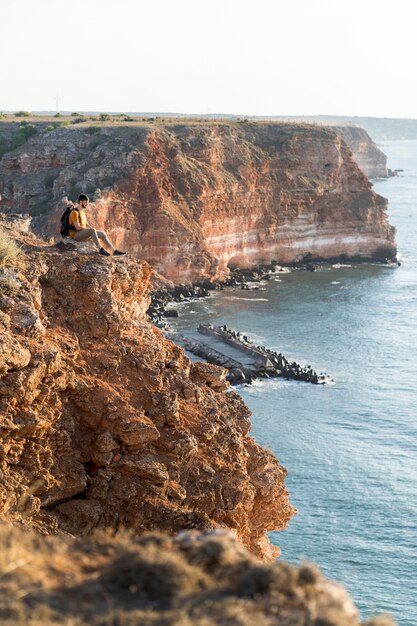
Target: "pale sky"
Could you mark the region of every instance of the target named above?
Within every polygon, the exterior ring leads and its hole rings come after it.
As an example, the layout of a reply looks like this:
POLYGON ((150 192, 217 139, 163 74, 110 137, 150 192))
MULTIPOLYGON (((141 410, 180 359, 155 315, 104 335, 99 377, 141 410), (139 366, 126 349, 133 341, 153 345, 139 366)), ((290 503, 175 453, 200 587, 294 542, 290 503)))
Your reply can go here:
POLYGON ((1 29, 0 42, 0 110, 56 110, 55 97, 60 96, 59 109, 73 111, 148 111, 192 113, 226 113, 264 115, 330 114, 387 117, 417 117, 417 0, 209 0, 157 0, 146 2, 139 0, 0 0, 1 29))

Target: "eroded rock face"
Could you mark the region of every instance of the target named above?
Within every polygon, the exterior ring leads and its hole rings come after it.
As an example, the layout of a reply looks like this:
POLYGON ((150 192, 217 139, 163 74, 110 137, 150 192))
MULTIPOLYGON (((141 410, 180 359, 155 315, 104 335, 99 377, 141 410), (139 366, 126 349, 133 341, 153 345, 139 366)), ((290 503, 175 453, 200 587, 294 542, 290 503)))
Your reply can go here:
POLYGON ((232 267, 249 267, 274 260, 284 264, 302 259, 305 254, 324 259, 345 256, 366 259, 395 258, 396 251, 393 228, 389 225, 386 214, 387 201, 372 191, 372 186, 353 158, 352 152, 336 131, 328 128, 298 124, 252 123, 211 123, 187 124, 61 128, 31 139, 22 147, 5 155, 0 162, 0 189, 5 207, 30 211, 35 214, 34 225, 38 232, 56 235, 64 195, 75 199, 80 191, 90 193, 95 201, 90 208, 90 222, 109 233, 116 246, 148 261, 166 277, 176 282, 190 282, 203 278, 223 279, 232 267))
POLYGON ((183 529, 204 529, 222 526, 232 528, 247 548, 264 558, 272 558, 277 552, 267 539, 266 531, 284 528, 294 512, 284 485, 285 470, 271 453, 261 448, 249 437, 250 413, 238 394, 228 389, 223 368, 190 361, 181 349, 165 339, 161 332, 146 321, 151 270, 146 261, 105 259, 95 253, 61 252, 28 234, 12 231, 4 218, 0 226, 25 247, 25 256, 19 267, 0 269, 0 451, 0 510, 2 517, 24 522, 46 533, 61 530, 83 535, 95 528, 163 529, 172 532, 183 529))
POLYGON ((342 138, 352 151, 353 156, 355 160, 364 173, 370 178, 388 178, 387 157, 372 140, 364 128, 356 126, 337 126, 333 128, 342 138))

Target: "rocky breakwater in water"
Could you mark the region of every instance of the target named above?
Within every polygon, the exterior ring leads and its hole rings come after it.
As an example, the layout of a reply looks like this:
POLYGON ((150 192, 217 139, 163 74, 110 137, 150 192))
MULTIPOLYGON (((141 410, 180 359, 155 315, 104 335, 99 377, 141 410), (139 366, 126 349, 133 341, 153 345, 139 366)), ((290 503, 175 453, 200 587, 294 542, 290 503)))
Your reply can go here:
POLYGON ((241 332, 230 329, 225 325, 220 327, 209 324, 200 324, 197 332, 215 340, 215 348, 211 342, 202 341, 180 335, 179 340, 190 352, 203 358, 207 361, 228 368, 227 379, 233 384, 250 383, 256 378, 272 378, 281 376, 288 379, 320 384, 332 381, 326 374, 315 372, 310 365, 304 367, 295 362, 289 362, 283 354, 275 352, 263 346, 256 345, 250 338, 241 332))
POLYGON ((387 201, 372 191, 372 185, 356 163, 349 148, 336 131, 325 127, 285 123, 219 123, 209 122, 180 124, 172 122, 155 124, 98 125, 86 123, 39 132, 21 146, 5 153, 0 162, 0 189, 3 207, 29 211, 33 215, 36 231, 56 236, 64 197, 76 198, 80 191, 90 193, 94 201, 90 208, 91 222, 110 233, 117 246, 147 260, 162 274, 177 283, 189 283, 203 279, 224 280, 233 268, 248 268, 273 261, 285 264, 299 261, 306 255, 320 259, 350 257, 368 260, 394 259, 396 252, 394 232, 386 216, 387 201))
POLYGON ((19 257, 4 256, 0 270, 0 436, 1 440, 0 509, 2 517, 47 533, 62 531, 83 535, 95 529, 128 527, 139 533, 149 529, 179 530, 229 527, 246 547, 263 558, 273 558, 278 551, 267 539, 267 531, 284 528, 294 513, 283 481, 287 471, 249 436, 251 414, 238 394, 229 390, 223 368, 203 363, 191 363, 183 351, 146 320, 151 270, 146 261, 108 259, 80 250, 63 252, 27 233, 27 222, 3 217, 0 221, 1 242, 15 239, 24 251, 19 257))

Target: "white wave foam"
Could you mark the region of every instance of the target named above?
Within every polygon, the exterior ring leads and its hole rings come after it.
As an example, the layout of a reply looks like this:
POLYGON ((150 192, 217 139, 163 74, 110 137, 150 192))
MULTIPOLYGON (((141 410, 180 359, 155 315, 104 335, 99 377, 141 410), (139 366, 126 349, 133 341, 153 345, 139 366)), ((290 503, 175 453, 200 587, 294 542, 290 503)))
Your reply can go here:
POLYGON ((259 302, 259 301, 263 302, 267 302, 270 300, 266 298, 248 298, 233 296, 229 296, 231 297, 225 297, 224 300, 237 300, 242 301, 259 302))

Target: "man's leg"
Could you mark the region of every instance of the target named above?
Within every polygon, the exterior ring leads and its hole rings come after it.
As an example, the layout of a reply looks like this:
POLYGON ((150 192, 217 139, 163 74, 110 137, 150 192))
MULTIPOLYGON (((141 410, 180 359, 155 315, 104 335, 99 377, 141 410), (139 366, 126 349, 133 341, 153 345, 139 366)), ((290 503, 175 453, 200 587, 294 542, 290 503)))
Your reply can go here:
POLYGON ((114 246, 113 245, 109 239, 107 235, 104 231, 97 231, 97 237, 101 240, 105 242, 105 244, 113 250, 114 250, 114 246))
POLYGON ((98 248, 100 249, 101 245, 97 235, 98 235, 97 230, 90 228, 84 228, 80 230, 75 232, 72 239, 79 242, 84 242, 92 239, 98 248))

